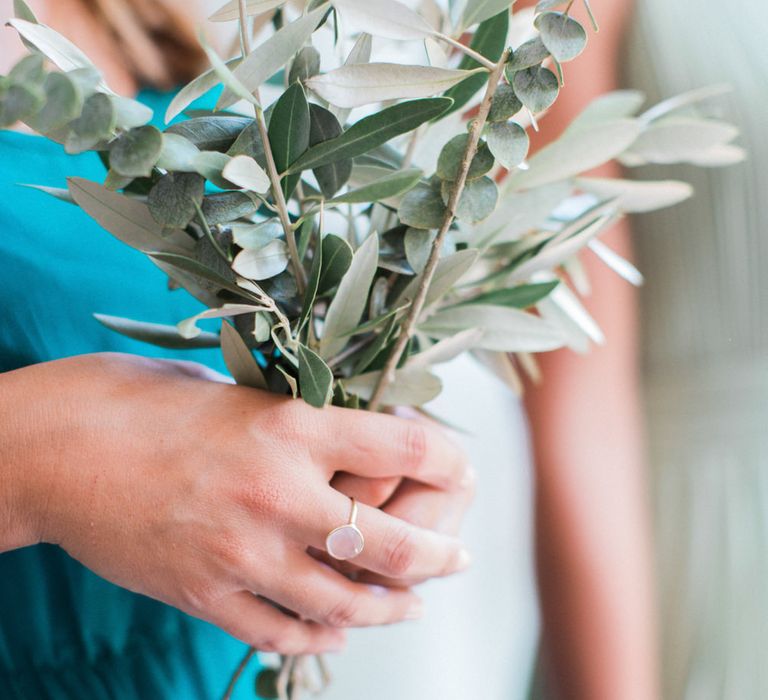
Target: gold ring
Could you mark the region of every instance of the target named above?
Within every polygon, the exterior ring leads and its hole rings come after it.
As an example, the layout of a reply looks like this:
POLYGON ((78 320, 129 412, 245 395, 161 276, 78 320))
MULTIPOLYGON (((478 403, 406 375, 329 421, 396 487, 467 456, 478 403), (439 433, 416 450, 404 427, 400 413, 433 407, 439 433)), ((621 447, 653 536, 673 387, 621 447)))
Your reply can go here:
POLYGON ((358 509, 357 501, 350 497, 351 505, 348 522, 330 531, 326 538, 326 550, 330 556, 338 560, 348 560, 357 556, 363 551, 365 543, 364 536, 356 524, 358 509))

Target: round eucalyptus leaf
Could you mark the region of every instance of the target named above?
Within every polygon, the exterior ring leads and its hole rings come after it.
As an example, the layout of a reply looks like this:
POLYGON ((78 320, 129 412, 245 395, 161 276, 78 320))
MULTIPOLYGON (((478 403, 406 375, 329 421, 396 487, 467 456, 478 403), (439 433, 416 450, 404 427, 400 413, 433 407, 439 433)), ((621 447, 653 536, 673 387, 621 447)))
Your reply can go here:
POLYGON ((432 243, 436 235, 436 231, 412 228, 408 228, 404 237, 404 245, 406 257, 408 262, 416 273, 421 273, 426 264, 431 251, 432 243))
POLYGON ((299 51, 291 66, 288 85, 297 82, 302 82, 320 73, 321 55, 313 46, 306 46, 299 51))
POLYGON ((47 75, 43 88, 45 92, 46 101, 42 109, 28 120, 29 125, 38 132, 45 134, 69 122, 77 117, 83 105, 82 94, 78 85, 65 73, 53 72, 47 75))
POLYGON ((157 163, 158 167, 168 170, 180 172, 197 172, 194 163, 194 159, 200 152, 196 146, 184 137, 177 134, 167 133, 163 133, 163 141, 162 150, 157 163))
POLYGON ((583 26, 576 20, 564 13, 554 12, 546 12, 536 16, 535 25, 539 30, 544 44, 558 62, 567 62, 577 57, 586 47, 587 35, 583 26))
MULTIPOLYGON (((107 95, 97 92, 87 98, 84 103, 80 116, 70 123, 70 133, 67 138, 65 145, 68 152, 73 153, 87 150, 101 141, 112 137, 116 122, 116 113, 113 103, 107 95)), ((132 173, 120 173, 129 176, 132 173)))
POLYGON ((511 82, 515 72, 536 66, 546 59, 551 54, 540 37, 538 36, 527 41, 514 50, 505 68, 507 78, 511 82))
POLYGON ((161 153, 163 144, 162 134, 157 128, 148 125, 131 129, 120 136, 110 149, 110 165, 119 173, 136 177, 149 176, 161 153))
MULTIPOLYGON (((446 208, 439 191, 428 185, 418 185, 403 197, 398 210, 398 215, 402 223, 412 228, 423 229, 440 228, 446 213, 446 208)), ((452 182, 445 182, 450 186, 452 182)))
POLYGON ((142 126, 150 122, 153 116, 153 110, 136 100, 114 94, 111 98, 115 106, 117 115, 116 119, 117 123, 121 128, 126 129, 142 126))
POLYGON ((504 122, 519 112, 523 105, 516 95, 512 86, 502 82, 497 88, 497 91, 493 97, 488 117, 488 122, 504 122))
MULTIPOLYGON (((467 182, 457 205, 455 214, 457 219, 472 223, 476 223, 483 220, 493 212, 498 200, 498 190, 494 181, 488 177, 483 177, 467 182)), ((448 203, 453 183, 444 181, 441 190, 442 202, 448 203)))
POLYGON ((204 191, 204 178, 194 173, 175 173, 171 172, 161 177, 150 190, 147 201, 150 212, 155 220, 162 225, 177 228, 185 228, 196 215, 197 208, 202 202, 204 191))
POLYGON ((559 92, 559 82, 557 77, 553 72, 546 68, 539 66, 518 71, 514 75, 512 84, 516 95, 524 105, 534 113, 542 111, 552 105, 556 99, 559 92))
POLYGON ((9 127, 35 113, 43 104, 45 99, 42 89, 34 84, 28 85, 15 84, 9 86, 7 90, 0 94, 0 128, 9 127))
POLYGON ((231 189, 232 185, 226 181, 222 174, 223 170, 231 160, 230 156, 216 151, 202 151, 195 155, 192 161, 195 171, 217 186, 223 189, 231 189))
POLYGON ((41 84, 45 78, 44 63, 42 56, 36 53, 24 57, 13 66, 7 76, 12 84, 22 84, 27 85, 31 83, 41 84))
POLYGON ((489 148, 494 157, 508 170, 515 168, 521 164, 527 155, 529 144, 529 138, 527 132, 518 124, 514 122, 500 122, 490 124, 486 127, 485 136, 489 148))
MULTIPOLYGON (((454 181, 458 175, 469 139, 469 134, 460 134, 451 139, 442 149, 438 159, 436 175, 443 180, 454 181)), ((467 178, 472 179, 480 177, 493 167, 494 159, 486 143, 481 140, 478 146, 477 152, 470 165, 467 178)))

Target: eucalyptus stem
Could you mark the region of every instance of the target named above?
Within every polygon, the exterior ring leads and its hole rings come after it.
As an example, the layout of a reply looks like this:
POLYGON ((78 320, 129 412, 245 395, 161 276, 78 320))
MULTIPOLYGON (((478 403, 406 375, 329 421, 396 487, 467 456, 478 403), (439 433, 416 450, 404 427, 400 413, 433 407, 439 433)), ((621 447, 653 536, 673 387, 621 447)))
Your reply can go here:
POLYGON ((482 130, 485 126, 493 98, 509 55, 509 49, 506 49, 491 71, 487 88, 478 112, 470 127, 468 143, 463 156, 457 177, 453 186, 442 223, 431 246, 430 254, 408 314, 395 344, 382 370, 372 396, 368 404, 368 410, 375 411, 379 410, 384 392, 394 379, 396 369, 409 341, 413 336, 416 324, 424 306, 430 284, 435 274, 444 240, 455 218, 456 208, 464 189, 471 163, 477 152, 482 130))
MULTIPOLYGON (((303 293, 306 286, 306 279, 305 272, 300 259, 294 231, 287 208, 287 204, 283 192, 270 143, 258 89, 253 93, 260 105, 254 107, 254 114, 265 155, 268 176, 270 181, 273 198, 277 209, 277 214, 283 229, 299 293, 303 293)), ((245 0, 239 0, 239 17, 241 42, 246 56, 251 52, 251 41, 248 26, 245 0)))
POLYGON ((496 68, 496 64, 470 47, 458 41, 447 35, 439 33, 434 36, 439 39, 458 49, 466 55, 471 58, 490 71, 492 71, 496 68))

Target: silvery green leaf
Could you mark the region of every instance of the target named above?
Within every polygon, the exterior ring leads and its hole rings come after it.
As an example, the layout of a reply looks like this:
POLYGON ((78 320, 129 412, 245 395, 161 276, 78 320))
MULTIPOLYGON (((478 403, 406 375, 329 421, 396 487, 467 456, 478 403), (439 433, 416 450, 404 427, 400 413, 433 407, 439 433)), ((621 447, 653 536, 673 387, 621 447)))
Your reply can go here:
POLYGON ((320 342, 320 355, 325 358, 332 357, 344 347, 347 341, 343 334, 357 326, 365 309, 371 284, 378 264, 378 234, 372 233, 354 254, 351 265, 342 279, 327 311, 320 342))
POLYGON ((492 99, 491 105, 488 117, 488 122, 505 122, 522 109, 522 104, 515 94, 513 88, 509 85, 505 83, 501 83, 498 87, 492 99))
MULTIPOLYGON (((438 159, 436 173, 441 179, 452 181, 457 179, 470 137, 466 133, 455 136, 447 142, 441 151, 438 159)), ((469 167, 467 178, 471 180, 480 177, 489 171, 494 166, 494 159, 486 143, 480 140, 476 153, 469 167)))
POLYGON ((236 191, 232 192, 213 193, 204 197, 202 208, 203 214, 210 225, 229 223, 252 214, 257 210, 257 206, 252 199, 243 192, 236 191))
POLYGON ((298 371, 299 377, 299 386, 302 398, 309 404, 317 408, 321 408, 330 402, 333 388, 333 375, 329 367, 322 358, 309 348, 300 343, 297 352, 299 363, 298 371))
POLYGON ((17 18, 8 20, 9 25, 16 29, 21 36, 63 71, 68 71, 79 68, 92 68, 93 64, 88 58, 77 46, 57 32, 44 25, 17 18))
POLYGON ((701 154, 689 160, 691 164, 703 167, 721 167, 736 164, 744 161, 747 157, 747 153, 745 149, 732 144, 716 144, 701 154))
POLYGON ((193 316, 181 321, 177 324, 177 328, 182 337, 187 338, 193 338, 199 335, 202 331, 197 327, 197 323, 201 320, 229 317, 245 314, 254 313, 265 310, 265 307, 249 304, 225 304, 219 308, 207 309, 193 316))
POLYGON ((432 244, 437 232, 423 229, 409 228, 406 232, 404 238, 404 245, 406 257, 410 265, 417 274, 422 272, 426 264, 431 251, 432 244))
MULTIPOLYGON (((239 0, 230 0, 223 5, 209 17, 209 21, 220 22, 235 20, 239 20, 239 0)), ((246 0, 246 15, 249 16, 263 14, 277 8, 284 4, 286 0, 246 0)))
POLYGON ((561 284, 546 298, 539 303, 537 308, 544 318, 554 323, 565 333, 568 345, 577 351, 584 351, 588 348, 579 340, 579 333, 598 344, 602 344, 606 341, 603 332, 575 294, 565 284, 561 284))
POLYGON ((244 155, 239 155, 229 160, 222 170, 222 174, 225 179, 239 187, 253 192, 264 193, 270 188, 270 181, 266 172, 258 165, 254 159, 244 155))
POLYGON ((259 106, 259 102, 249 89, 244 85, 227 65, 225 61, 209 46, 201 34, 199 38, 201 45, 204 50, 215 73, 228 92, 240 99, 249 102, 255 106, 259 106))
POLYGON ((278 370, 285 380, 291 392, 291 394, 294 399, 298 398, 298 383, 295 377, 294 377, 284 368, 280 365, 275 365, 275 369, 278 370))
POLYGON ((11 84, 27 84, 32 83, 41 84, 47 76, 44 67, 44 59, 40 54, 32 53, 22 58, 12 67, 7 77, 11 84))
POLYGON ((329 203, 366 203, 384 200, 401 194, 413 188, 419 181, 423 174, 417 167, 392 172, 375 181, 356 189, 351 190, 330 200, 329 203))
POLYGON ((226 321, 221 326, 220 344, 223 356, 227 368, 237 384, 259 389, 268 389, 267 382, 261 369, 248 346, 235 328, 226 321))
POLYGON ((479 304, 468 306, 461 306, 440 310, 419 325, 419 330, 432 337, 440 339, 447 338, 467 329, 480 329, 483 335, 476 346, 484 349, 508 352, 538 352, 551 350, 561 347, 564 341, 562 333, 555 327, 532 314, 513 308, 479 304))
POLYGON ((109 191, 99 184, 80 178, 72 178, 68 179, 69 191, 77 204, 99 224, 117 238, 131 247, 144 251, 163 251, 181 253, 189 250, 192 244, 191 238, 186 246, 163 235, 163 227, 154 220, 146 204, 135 199, 109 191))
POLYGON ((574 131, 583 127, 593 126, 598 123, 609 122, 634 116, 639 110, 645 100, 644 94, 635 90, 618 90, 600 96, 592 101, 568 126, 568 131, 574 131))
POLYGON ((611 249, 599 240, 591 240, 588 246, 606 265, 624 279, 635 286, 641 286, 644 281, 644 277, 637 268, 624 258, 611 249))
MULTIPOLYGON (((249 54, 232 72, 235 77, 249 92, 254 92, 269 78, 284 66, 302 47, 317 27, 329 8, 324 4, 315 10, 284 26, 249 54)), ((225 109, 237 101, 237 95, 226 89, 222 94, 217 104, 217 109, 225 109)))
POLYGON ((161 177, 153 186, 147 198, 147 204, 154 219, 162 225, 177 228, 184 228, 192 221, 196 214, 197 208, 202 202, 204 191, 204 179, 196 173, 183 173, 169 172, 161 177))
POLYGON ((318 229, 315 239, 314 256, 312 261, 312 265, 302 301, 302 308, 300 316, 296 325, 297 329, 297 335, 300 336, 306 323, 311 320, 312 313, 319 289, 320 276, 322 271, 323 259, 322 232, 318 229))
POLYGON ((496 352, 479 349, 473 349, 470 354, 484 367, 509 388, 512 392, 518 396, 523 395, 523 385, 519 375, 510 355, 504 352, 496 352))
POLYGON ((170 126, 164 133, 180 135, 187 139, 201 150, 207 150, 225 152, 231 147, 243 130, 253 124, 253 119, 243 117, 227 116, 208 116, 206 117, 195 117, 170 126))
MULTIPOLYGON (((396 370, 394 381, 389 384, 384 391, 381 398, 382 405, 389 406, 417 406, 428 402, 438 396, 442 389, 442 384, 439 378, 424 369, 404 369, 396 370)), ((343 381, 344 386, 348 393, 355 394, 365 401, 370 399, 379 380, 381 372, 371 372, 355 376, 343 381)))
MULTIPOLYGON (((85 100, 80 116, 70 123, 70 132, 65 142, 65 147, 68 153, 75 153, 90 149, 100 141, 110 138, 113 134, 116 123, 116 111, 112 100, 106 95, 102 93, 95 93, 85 100)), ((131 173, 123 173, 127 176, 131 173)))
POLYGON ((145 125, 150 122, 153 116, 153 110, 136 100, 117 95, 110 96, 116 108, 116 121, 117 125, 124 129, 128 129, 145 125))
POLYGON ((541 37, 537 36, 525 42, 515 49, 505 68, 505 72, 510 83, 514 78, 514 73, 518 71, 536 67, 549 57, 550 53, 542 41, 541 37))
POLYGON ((536 16, 535 25, 540 32, 543 43, 555 59, 561 63, 573 60, 583 51, 587 43, 587 33, 580 23, 565 13, 551 12, 546 12, 536 16))
MULTIPOLYGON (((292 83, 275 103, 268 128, 269 138, 277 171, 283 173, 309 148, 310 138, 310 117, 309 106, 302 85, 298 83, 292 83)), ((289 198, 299 180, 299 173, 282 177, 282 186, 286 199, 289 198)))
POLYGON ((444 112, 451 104, 451 100, 439 97, 401 103, 388 107, 358 121, 339 136, 312 147, 289 168, 288 172, 298 172, 367 153, 398 135, 408 132, 444 112))
POLYGON ((200 333, 193 338, 185 338, 181 336, 177 327, 160 324, 142 322, 120 317, 94 313, 94 318, 107 328, 127 337, 161 347, 175 349, 213 348, 219 346, 219 336, 213 333, 200 333))
POLYGON ((45 104, 45 96, 43 90, 37 85, 26 85, 16 84, 11 86, 0 95, 0 128, 7 128, 22 120, 31 116, 45 104))
POLYGON ((323 294, 339 284, 349 268, 353 257, 353 252, 349 244, 343 239, 333 234, 329 234, 322 238, 322 264, 320 277, 318 283, 318 293, 323 294))
POLYGON ((261 280, 272 278, 285 270, 289 262, 288 248, 284 241, 275 239, 259 249, 244 249, 237 255, 232 263, 232 269, 240 275, 248 279, 261 280))
POLYGON ((491 153, 502 166, 509 170, 516 168, 523 162, 528 152, 529 144, 529 138, 527 132, 518 124, 514 122, 499 122, 488 124, 484 132, 486 141, 491 153))
MULTIPOLYGON (((213 88, 221 81, 215 69, 211 68, 193 80, 178 91, 170 103, 166 111, 165 118, 166 124, 172 120, 187 108, 190 104, 213 88)), ((237 57, 226 61, 225 65, 232 72, 241 62, 241 57, 237 57)))
POLYGON ((520 309, 526 309, 534 305, 549 295, 559 285, 559 279, 554 281, 519 285, 504 289, 493 290, 462 302, 462 304, 488 304, 498 306, 507 306, 520 309))
POLYGON ((231 160, 230 156, 216 151, 201 151, 193 157, 192 162, 195 171, 217 186, 223 189, 230 189, 230 185, 222 175, 223 171, 231 160))
POLYGON ((467 0, 460 21, 459 30, 462 31, 474 25, 484 21, 504 11, 508 12, 514 0, 467 0))
MULTIPOLYGON (((345 65, 360 63, 367 63, 370 61, 372 46, 372 38, 370 34, 366 33, 361 33, 349 53, 345 61, 345 65)), ((350 110, 332 106, 331 110, 338 120, 340 124, 344 124, 347 120, 349 116, 350 110)))
POLYGON ((432 366, 450 361, 464 352, 473 348, 480 346, 484 333, 482 329, 476 328, 468 328, 440 341, 423 351, 409 358, 406 365, 407 369, 420 368, 427 369, 432 366))
POLYGON ((110 148, 110 167, 123 175, 137 177, 148 176, 157 162, 163 148, 163 141, 161 132, 153 126, 148 125, 132 129, 120 135, 110 148))
POLYGON ((575 131, 567 131, 557 140, 540 150, 527 161, 528 169, 515 172, 509 181, 509 187, 513 189, 527 189, 567 179, 598 166, 617 157, 629 148, 637 138, 642 129, 641 125, 634 119, 620 119, 611 122, 599 123, 592 126, 586 126, 575 131))
POLYGON ((195 172, 194 161, 197 155, 200 151, 196 146, 184 137, 176 134, 165 132, 162 137, 163 141, 161 153, 158 159, 157 166, 168 171, 195 172))
POLYGON ((368 104, 398 99, 428 97, 443 91, 472 75, 487 70, 482 68, 466 71, 423 66, 406 65, 391 63, 370 63, 366 64, 349 64, 324 74, 316 76, 307 81, 307 86, 320 97, 337 106, 351 108, 368 104))
MULTIPOLYGON (((436 302, 449 292, 470 269, 477 259, 479 251, 472 249, 465 249, 444 257, 439 260, 425 299, 425 308, 436 302)), ((400 294, 394 305, 395 307, 399 307, 412 301, 424 275, 420 274, 413 279, 400 294)))
POLYGON ((117 191, 125 188, 133 182, 134 178, 130 176, 123 176, 111 168, 108 172, 103 184, 106 189, 113 191, 117 191))
POLYGON ((732 86, 728 84, 715 84, 696 89, 674 96, 655 105, 640 115, 639 119, 645 123, 650 123, 668 115, 702 101, 727 94, 733 90, 732 86))
POLYGON ((255 249, 261 248, 270 242, 283 236, 283 230, 281 224, 273 219, 271 219, 257 224, 233 223, 229 226, 233 236, 233 241, 242 248, 255 249))
POLYGON ((546 68, 539 66, 515 72, 512 83, 515 93, 522 103, 534 113, 542 111, 550 107, 556 99, 559 92, 559 82, 557 77, 553 72, 546 68))
POLYGON ((334 6, 340 14, 346 30, 353 33, 364 32, 373 35, 395 40, 422 40, 436 33, 420 15, 396 0, 365 0, 364 4, 356 0, 331 0, 334 6))
MULTIPOLYGON (((498 199, 498 189, 494 181, 487 176, 467 181, 456 206, 455 215, 457 219, 473 223, 480 222, 491 214, 495 209, 498 199)), ((449 181, 442 181, 441 194, 443 201, 447 206, 454 184, 449 181)))
POLYGON ((72 204, 76 204, 69 190, 65 188, 49 187, 40 185, 23 183, 18 183, 22 186, 40 191, 62 201, 72 204))
POLYGON ((606 226, 614 221, 614 216, 607 215, 599 218, 580 232, 553 245, 545 246, 537 255, 521 264, 513 270, 509 278, 510 283, 520 282, 529 279, 534 273, 555 268, 583 248, 592 239, 604 230, 606 226))
POLYGON ((419 184, 407 193, 402 199, 398 211, 398 216, 401 222, 407 226, 419 229, 437 229, 442 225, 447 210, 440 193, 435 187, 427 184, 419 184))
POLYGON ((289 85, 295 82, 302 82, 316 75, 320 72, 321 58, 320 53, 312 46, 305 46, 297 54, 291 65, 288 81, 289 85))
POLYGON ((564 5, 568 4, 569 0, 540 0, 537 4, 535 9, 536 13, 544 12, 564 5))
MULTIPOLYGON (((315 146, 323 142, 339 137, 342 133, 342 128, 334 113, 316 104, 309 104, 310 124, 309 143, 310 147, 315 146)), ((324 196, 328 198, 333 196, 349 179, 352 169, 352 160, 348 158, 316 167, 313 173, 324 196)))
POLYGON ((660 181, 639 181, 608 178, 586 178, 578 178, 575 182, 576 186, 583 190, 594 194, 603 199, 615 199, 617 208, 627 213, 638 213, 651 211, 674 205, 687 199, 693 194, 693 189, 690 184, 684 182, 672 180, 660 181))
POLYGON ((38 21, 34 13, 25 0, 14 0, 13 4, 14 10, 14 16, 20 19, 33 23, 37 23, 38 21))
POLYGON ((714 145, 727 143, 738 135, 738 129, 733 125, 719 121, 679 117, 670 117, 660 121, 656 121, 643 130, 631 147, 630 154, 647 162, 666 164, 680 162, 685 162, 703 155, 714 145))

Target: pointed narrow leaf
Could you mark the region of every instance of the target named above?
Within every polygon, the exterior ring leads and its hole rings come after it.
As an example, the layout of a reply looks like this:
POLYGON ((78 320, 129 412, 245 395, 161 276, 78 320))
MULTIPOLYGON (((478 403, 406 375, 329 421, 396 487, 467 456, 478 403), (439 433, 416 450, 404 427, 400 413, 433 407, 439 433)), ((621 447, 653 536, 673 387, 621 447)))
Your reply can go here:
POLYGON ((351 265, 353 252, 349 244, 343 239, 333 234, 328 234, 322 240, 322 265, 318 288, 318 293, 323 294, 337 285, 342 279, 351 265))
POLYGON ((428 369, 434 365, 450 361, 459 355, 473 348, 478 347, 483 336, 483 330, 476 328, 470 328, 438 342, 424 351, 410 357, 406 365, 407 369, 420 368, 428 369))
POLYGON ((264 170, 259 166, 253 158, 245 155, 238 155, 231 159, 225 166, 222 171, 223 177, 230 182, 243 189, 255 192, 262 193, 266 192, 270 186, 270 181, 268 176, 264 170))
MULTIPOLYGON (((366 33, 361 33, 347 57, 345 61, 345 65, 359 63, 368 63, 371 57, 372 43, 372 38, 370 34, 366 33)), ((337 118, 340 124, 344 124, 347 120, 349 116, 350 110, 331 106, 331 110, 337 118)))
POLYGON ((153 217, 159 224, 176 228, 185 228, 196 215, 197 207, 201 204, 204 193, 204 179, 197 174, 169 172, 160 178, 151 189, 147 198, 147 204, 153 217))
MULTIPOLYGON (((425 303, 425 308, 444 296, 470 269, 477 259, 478 250, 466 249, 444 257, 439 261, 428 291, 425 303)), ((423 275, 418 275, 409 284, 398 297, 395 306, 400 306, 413 300, 423 275)))
MULTIPOLYGON (((239 0, 231 0, 223 5, 209 17, 209 21, 218 22, 230 21, 239 19, 239 0)), ((251 16, 266 13, 284 4, 286 0, 246 0, 246 15, 251 16)))
POLYGON ((332 3, 341 16, 345 29, 353 33, 364 32, 385 38, 396 40, 422 40, 436 33, 420 15, 396 0, 366 0, 362 2, 358 0, 332 0, 332 3))
MULTIPOLYGON (((221 81, 215 69, 211 68, 197 77, 178 91, 167 108, 165 116, 165 122, 168 123, 181 113, 193 102, 213 88, 221 81)), ((232 72, 241 62, 241 57, 236 57, 225 62, 226 67, 232 72)))
POLYGON ((260 249, 246 249, 237 254, 232 264, 232 269, 243 277, 253 280, 262 280, 272 278, 285 270, 289 262, 288 250, 285 242, 281 240, 274 240, 260 249))
POLYGON ((409 190, 417 184, 423 175, 422 171, 416 168, 404 169, 406 170, 395 171, 375 181, 329 200, 329 203, 362 203, 375 202, 399 195, 409 190))
POLYGON ((220 343, 225 363, 230 373, 238 385, 248 386, 254 388, 267 390, 268 386, 262 371, 245 342, 234 327, 225 321, 221 327, 220 343))
MULTIPOLYGON (((342 128, 334 113, 316 104, 310 104, 310 147, 338 137, 342 134, 342 128)), ((348 158, 314 168, 313 173, 325 197, 330 198, 348 181, 352 171, 352 160, 348 158)))
POLYGON ((203 332, 196 325, 200 320, 230 317, 246 314, 254 314, 265 309, 264 307, 247 304, 226 304, 219 308, 215 308, 207 309, 193 316, 183 320, 177 324, 178 332, 185 338, 194 338, 203 332))
POLYGON ((502 12, 509 13, 509 9, 515 0, 467 0, 461 19, 460 26, 460 30, 465 30, 473 25, 484 21, 502 12))
POLYGON ((186 338, 181 335, 177 327, 160 324, 141 322, 130 319, 95 313, 94 318, 107 328, 127 337, 161 347, 175 349, 215 348, 219 346, 219 336, 213 333, 203 332, 193 338, 186 338))
POLYGON ((691 185, 684 182, 671 180, 661 181, 638 181, 609 178, 578 178, 574 183, 585 192, 590 192, 604 199, 616 199, 616 205, 620 210, 630 213, 641 213, 655 210, 674 205, 689 198, 694 193, 691 185))
POLYGON ((314 407, 321 408, 330 402, 333 385, 333 375, 330 369, 323 359, 313 351, 300 343, 298 349, 299 369, 299 387, 303 400, 314 407))
MULTIPOLYGON (((386 387, 381 398, 382 405, 391 406, 418 406, 430 401, 440 394, 442 387, 440 379, 426 370, 405 368, 396 371, 394 381, 386 387)), ((379 380, 381 372, 369 372, 343 381, 345 389, 349 392, 355 394, 365 401, 370 399, 379 380)))
POLYGON ((92 68, 93 64, 83 52, 73 43, 49 27, 22 19, 9 19, 8 24, 17 30, 21 36, 55 64, 64 72, 80 68, 92 68))
MULTIPOLYGON (((310 117, 309 108, 303 88, 300 83, 293 83, 282 95, 275 104, 270 121, 268 133, 277 171, 281 174, 309 148, 310 136, 310 117)), ((285 198, 289 198, 299 179, 299 173, 295 175, 284 177, 282 183, 285 198)))
POLYGON ((240 99, 249 102, 254 105, 259 106, 259 102, 248 88, 244 86, 234 74, 227 64, 207 43, 201 34, 200 42, 218 79, 222 82, 226 89, 240 99))
POLYGON ((491 291, 465 301, 461 304, 484 304, 498 306, 508 306, 520 309, 525 309, 531 307, 550 294, 559 285, 559 279, 549 282, 525 284, 510 288, 491 291))

